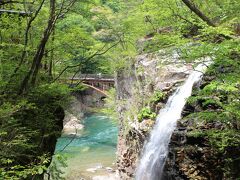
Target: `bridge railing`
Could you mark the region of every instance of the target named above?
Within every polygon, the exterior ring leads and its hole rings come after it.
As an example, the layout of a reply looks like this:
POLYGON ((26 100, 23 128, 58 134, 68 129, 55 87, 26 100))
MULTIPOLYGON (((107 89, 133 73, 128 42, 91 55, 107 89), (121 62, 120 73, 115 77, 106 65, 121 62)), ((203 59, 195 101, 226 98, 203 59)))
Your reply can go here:
MULTIPOLYGON (((98 80, 96 79, 100 79, 104 80, 105 79, 110 80, 114 80, 114 77, 110 75, 102 74, 78 74, 80 75, 76 75, 73 79, 73 80, 80 79, 84 80, 93 79, 94 81, 94 79, 98 80)), ((68 78, 71 79, 73 78, 68 78)))

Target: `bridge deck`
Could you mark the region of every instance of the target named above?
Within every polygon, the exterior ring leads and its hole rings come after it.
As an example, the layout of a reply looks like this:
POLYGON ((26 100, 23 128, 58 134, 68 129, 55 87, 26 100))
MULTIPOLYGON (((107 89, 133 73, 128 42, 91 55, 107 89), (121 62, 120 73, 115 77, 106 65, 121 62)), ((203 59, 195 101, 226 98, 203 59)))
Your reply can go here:
POLYGON ((98 74, 82 74, 72 78, 68 78, 67 81, 71 82, 71 84, 76 82, 80 82, 80 81, 86 85, 87 86, 100 92, 105 95, 106 95, 105 91, 110 89, 113 88, 115 83, 114 78, 113 76, 98 74))
POLYGON ((114 77, 109 75, 95 74, 82 74, 77 77, 71 78, 68 78, 75 81, 76 80, 90 81, 99 82, 114 82, 114 77))

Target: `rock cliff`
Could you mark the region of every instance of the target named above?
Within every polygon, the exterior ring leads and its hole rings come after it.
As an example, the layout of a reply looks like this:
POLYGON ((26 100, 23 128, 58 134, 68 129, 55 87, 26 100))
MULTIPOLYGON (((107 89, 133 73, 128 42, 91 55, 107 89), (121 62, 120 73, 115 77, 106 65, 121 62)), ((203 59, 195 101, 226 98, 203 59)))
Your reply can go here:
POLYGON ((100 107, 102 107, 104 103, 103 98, 105 96, 92 89, 88 88, 84 90, 77 92, 77 91, 72 94, 72 99, 69 106, 65 111, 65 116, 63 122, 63 134, 67 135, 71 135, 78 134, 82 131, 80 131, 83 127, 82 123, 81 125, 81 119, 85 116, 83 115, 89 112, 94 112, 95 108, 100 107))
POLYGON ((158 112, 164 105, 168 96, 169 96, 180 83, 184 81, 192 69, 192 64, 182 64, 176 53, 169 55, 163 51, 161 51, 156 54, 147 54, 138 56, 135 63, 133 63, 130 67, 118 72, 116 78, 117 99, 118 105, 118 111, 120 115, 120 127, 118 145, 118 158, 117 163, 119 174, 121 179, 133 179, 139 155, 145 141, 154 123, 155 117, 158 112))
MULTIPOLYGON (((182 179, 183 180, 187 179, 198 180, 231 180, 238 179, 240 176, 239 168, 240 170, 240 153, 239 149, 240 145, 239 137, 239 125, 237 121, 224 117, 225 112, 221 105, 212 101, 207 103, 203 101, 210 100, 205 98, 205 99, 198 100, 194 103, 190 101, 186 104, 185 108, 182 114, 182 119, 178 121, 177 127, 172 136, 171 142, 169 146, 170 151, 165 168, 165 179, 168 180, 182 179)), ((209 76, 207 73, 199 88, 195 89, 192 98, 196 97, 209 85, 213 82, 216 77, 209 76)), ((217 98, 216 94, 215 98, 217 98)))
MULTIPOLYGON (((182 119, 179 120, 177 127, 172 136, 169 146, 169 153, 164 170, 164 180, 183 180, 187 179, 196 180, 203 180, 207 179, 216 180, 232 180, 239 179, 240 175, 239 171, 240 167, 240 153, 239 149, 240 145, 240 136, 239 131, 240 127, 238 109, 239 111, 239 94, 240 90, 239 81, 239 62, 232 57, 227 64, 223 64, 221 59, 215 61, 203 78, 203 81, 196 85, 192 95, 188 100, 186 105, 182 113, 182 119)), ((175 52, 170 56, 160 51, 159 53, 142 55, 138 56, 135 62, 127 69, 119 71, 116 78, 116 84, 118 95, 118 110, 120 117, 120 129, 118 147, 118 158, 117 165, 120 177, 123 180, 133 179, 135 171, 143 144, 146 140, 154 124, 156 115, 166 102, 169 95, 185 80, 192 68, 192 64, 182 64, 175 52)))

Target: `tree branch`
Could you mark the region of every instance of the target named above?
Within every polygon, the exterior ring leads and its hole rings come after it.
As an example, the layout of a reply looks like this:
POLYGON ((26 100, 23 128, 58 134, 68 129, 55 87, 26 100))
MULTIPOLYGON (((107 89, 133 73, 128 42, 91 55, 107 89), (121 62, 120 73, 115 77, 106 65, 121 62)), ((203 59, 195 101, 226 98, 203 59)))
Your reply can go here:
MULTIPOLYGON (((100 49, 90 56, 91 57, 86 58, 86 60, 89 60, 95 57, 95 56, 99 56, 104 54, 110 50, 114 47, 118 45, 120 42, 119 40, 118 42, 117 42, 105 50, 106 51, 100 52, 100 51, 104 49, 105 46, 106 48, 106 44, 100 49)), ((65 67, 60 73, 53 81, 54 82, 60 78, 61 76, 67 69, 72 68, 78 67, 81 66, 81 63, 74 65, 65 67)))
POLYGON ((13 14, 17 14, 21 16, 29 16, 33 13, 31 12, 20 11, 12 10, 0 9, 0 14, 3 13, 13 14))
POLYGON ((9 1, 4 1, 0 2, 0 5, 13 4, 22 4, 26 3, 30 4, 33 2, 22 2, 18 1, 8 0, 9 1))
POLYGON ((201 19, 209 25, 209 26, 216 27, 216 26, 213 21, 200 11, 191 1, 192 0, 182 0, 185 5, 193 12, 201 19))
POLYGON ((21 65, 24 61, 27 51, 28 39, 29 41, 28 35, 33 21, 35 20, 39 13, 42 8, 45 1, 46 0, 42 0, 42 3, 41 1, 40 5, 35 13, 33 17, 31 17, 31 18, 27 24, 27 27, 25 33, 24 46, 24 50, 23 50, 20 62, 17 67, 14 71, 14 74, 18 71, 21 65))
POLYGON ((20 68, 24 62, 27 52, 27 48, 29 39, 29 32, 33 22, 35 20, 39 13, 42 8, 45 1, 46 0, 42 0, 38 8, 34 14, 27 23, 27 25, 24 35, 24 46, 21 57, 20 61, 10 77, 5 89, 7 89, 7 87, 10 83, 12 80, 12 79, 17 73, 20 68))
POLYGON ((75 133, 71 140, 59 151, 62 152, 73 142, 73 141, 77 136, 77 130, 76 126, 74 126, 75 128, 75 133))

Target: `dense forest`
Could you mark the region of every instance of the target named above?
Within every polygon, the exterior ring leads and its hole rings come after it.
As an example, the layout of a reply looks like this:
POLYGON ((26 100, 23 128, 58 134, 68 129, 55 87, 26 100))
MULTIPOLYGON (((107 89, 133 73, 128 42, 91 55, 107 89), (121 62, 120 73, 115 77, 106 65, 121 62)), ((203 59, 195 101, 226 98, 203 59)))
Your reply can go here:
MULTIPOLYGON (((81 74, 100 74, 115 75, 135 63, 137 54, 150 54, 161 50, 178 49, 183 64, 192 62, 198 59, 210 57, 213 62, 209 67, 206 74, 210 79, 200 91, 194 91, 194 95, 188 99, 187 105, 192 108, 200 104, 201 109, 190 115, 193 121, 198 120, 210 122, 219 121, 224 124, 222 128, 205 131, 196 128, 191 135, 195 137, 207 137, 215 151, 225 156, 223 170, 229 180, 240 178, 239 174, 234 167, 239 167, 239 152, 231 156, 234 151, 240 147, 240 28, 240 0, 128 0, 15 0, 0 0, 0 179, 42 179, 50 163, 55 147, 56 140, 61 134, 64 109, 70 103, 72 91, 81 91, 84 86, 80 81, 76 87, 69 86, 71 79, 81 74)), ((114 102, 107 98, 108 113, 114 114, 114 102)), ((140 112, 137 116, 154 118, 150 112, 140 112)))

